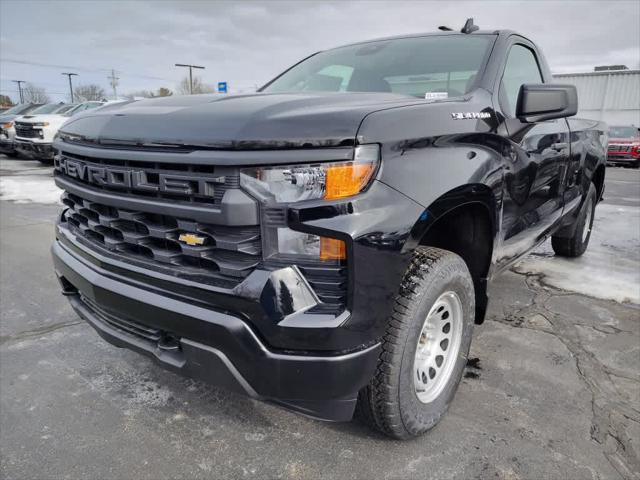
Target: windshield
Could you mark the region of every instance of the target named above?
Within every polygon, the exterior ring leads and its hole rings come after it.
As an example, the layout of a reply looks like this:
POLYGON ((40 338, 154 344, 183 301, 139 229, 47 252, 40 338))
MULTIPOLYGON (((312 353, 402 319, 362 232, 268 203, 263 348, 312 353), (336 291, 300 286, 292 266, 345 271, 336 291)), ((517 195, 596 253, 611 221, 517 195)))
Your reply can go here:
POLYGON ((639 136, 639 132, 636 127, 628 126, 612 126, 609 130, 609 138, 633 138, 639 136))
POLYGON ((41 106, 30 112, 30 114, 34 115, 39 114, 48 114, 56 112, 59 109, 64 105, 57 103, 53 104, 46 104, 41 106))
POLYGON ((2 115, 19 115, 30 110, 34 108, 34 104, 18 104, 3 112, 2 111, 2 115))
POLYGON ((52 113, 60 114, 64 114, 78 107, 77 106, 76 104, 68 104, 62 106, 54 112, 52 113))
POLYGON ((96 101, 92 102, 86 102, 75 106, 71 110, 66 111, 65 116, 72 116, 79 112, 87 110, 96 108, 104 104, 103 102, 96 101))
POLYGON ((331 92, 389 92, 433 99, 461 95, 469 91, 495 37, 488 35, 446 35, 384 40, 343 47, 321 52, 294 66, 260 91, 267 92, 289 92, 308 91, 331 92))

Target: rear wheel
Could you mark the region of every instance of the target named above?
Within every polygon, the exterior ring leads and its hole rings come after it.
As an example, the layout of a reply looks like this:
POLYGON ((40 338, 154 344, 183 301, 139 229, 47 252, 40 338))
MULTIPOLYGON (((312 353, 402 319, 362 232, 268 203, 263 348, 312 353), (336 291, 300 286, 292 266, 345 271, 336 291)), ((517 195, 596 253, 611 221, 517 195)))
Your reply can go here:
POLYGON ((570 257, 577 257, 582 255, 586 250, 590 239, 594 218, 595 208, 597 201, 597 193, 594 184, 590 183, 589 189, 583 204, 576 220, 576 227, 571 237, 564 237, 552 236, 551 243, 555 254, 559 256, 570 257))
POLYGON ((458 255, 441 249, 420 247, 416 251, 411 264, 404 277, 387 330, 382 342, 382 351, 375 376, 369 385, 360 393, 358 407, 361 414, 373 427, 394 438, 405 439, 422 434, 437 424, 450 405, 459 384, 466 363, 471 341, 474 319, 475 305, 473 281, 465 263, 458 255))

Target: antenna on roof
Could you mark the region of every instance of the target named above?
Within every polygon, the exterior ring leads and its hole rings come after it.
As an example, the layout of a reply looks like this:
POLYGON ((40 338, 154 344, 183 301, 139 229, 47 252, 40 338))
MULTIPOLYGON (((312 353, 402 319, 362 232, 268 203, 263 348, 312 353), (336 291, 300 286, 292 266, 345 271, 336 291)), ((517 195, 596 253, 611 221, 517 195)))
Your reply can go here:
POLYGON ((452 31, 453 29, 447 26, 440 26, 439 25, 438 30, 443 31, 452 31))
POLYGON ((480 29, 479 28, 478 26, 474 25, 474 21, 473 18, 468 18, 465 23, 464 27, 462 28, 461 33, 468 34, 469 34, 480 29))

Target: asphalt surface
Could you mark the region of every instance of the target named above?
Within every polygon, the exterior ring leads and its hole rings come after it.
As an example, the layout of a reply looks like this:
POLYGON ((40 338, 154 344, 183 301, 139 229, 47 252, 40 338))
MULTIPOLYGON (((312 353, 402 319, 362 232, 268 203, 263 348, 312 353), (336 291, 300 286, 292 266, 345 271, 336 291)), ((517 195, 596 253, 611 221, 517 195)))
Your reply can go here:
MULTIPOLYGON (((491 287, 491 304, 487 321, 475 331, 470 364, 449 413, 436 428, 423 437, 407 442, 393 441, 376 434, 358 422, 335 424, 319 422, 164 371, 143 356, 110 346, 75 316, 60 293, 54 277, 49 253, 57 205, 0 201, 0 479, 88 478, 113 479, 144 478, 423 479, 427 478, 536 479, 631 479, 640 477, 640 307, 558 290, 546 284, 543 275, 507 272, 491 287)), ((640 172, 612 168, 607 171, 606 203, 631 207, 634 215, 640 215, 640 172)), ((51 171, 33 162, 0 160, 0 177, 13 180, 34 176, 45 182, 51 171)))

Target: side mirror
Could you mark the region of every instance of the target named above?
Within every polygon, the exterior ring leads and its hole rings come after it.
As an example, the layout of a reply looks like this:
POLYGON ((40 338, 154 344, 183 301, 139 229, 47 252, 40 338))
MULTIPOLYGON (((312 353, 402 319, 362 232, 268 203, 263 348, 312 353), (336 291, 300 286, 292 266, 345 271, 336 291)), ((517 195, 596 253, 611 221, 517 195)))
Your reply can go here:
POLYGON ((532 123, 559 118, 572 116, 577 113, 578 107, 577 92, 575 86, 571 85, 547 84, 526 84, 521 86, 518 97, 516 108, 516 117, 523 122, 528 123, 532 123))

